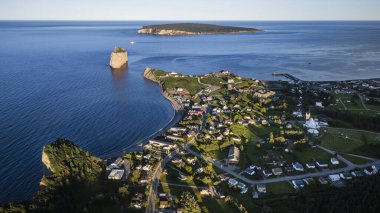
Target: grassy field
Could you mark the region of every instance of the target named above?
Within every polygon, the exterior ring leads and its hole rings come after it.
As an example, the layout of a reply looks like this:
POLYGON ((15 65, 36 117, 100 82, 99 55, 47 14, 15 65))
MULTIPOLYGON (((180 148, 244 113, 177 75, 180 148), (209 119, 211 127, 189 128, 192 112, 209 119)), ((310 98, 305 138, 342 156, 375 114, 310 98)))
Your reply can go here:
POLYGON ((200 79, 201 83, 214 85, 219 86, 221 86, 225 84, 227 82, 221 78, 209 77, 205 78, 202 78, 200 79))
POLYGON ((353 163, 358 164, 364 164, 373 162, 373 161, 366 159, 350 155, 346 154, 342 154, 343 157, 353 163))
POLYGON ((239 167, 243 170, 249 166, 253 164, 258 164, 262 162, 262 156, 266 154, 265 150, 260 149, 256 147, 256 143, 252 142, 250 142, 244 146, 244 152, 243 150, 240 154, 239 167))
POLYGON ((282 181, 284 182, 276 182, 267 184, 267 191, 272 193, 275 194, 285 194, 294 192, 294 190, 290 183, 286 181, 282 181))
POLYGON ((202 86, 203 85, 199 84, 198 79, 194 77, 181 77, 177 78, 173 77, 165 77, 167 78, 162 78, 163 83, 164 82, 163 86, 164 84, 165 89, 174 89, 179 87, 182 88, 186 89, 191 94, 195 94, 201 90, 202 86))
POLYGON ((349 130, 341 129, 327 128, 326 131, 327 132, 323 131, 322 137, 318 139, 321 143, 321 145, 325 147, 336 151, 342 153, 348 153, 380 158, 380 133, 374 133, 363 131, 357 130, 349 130))

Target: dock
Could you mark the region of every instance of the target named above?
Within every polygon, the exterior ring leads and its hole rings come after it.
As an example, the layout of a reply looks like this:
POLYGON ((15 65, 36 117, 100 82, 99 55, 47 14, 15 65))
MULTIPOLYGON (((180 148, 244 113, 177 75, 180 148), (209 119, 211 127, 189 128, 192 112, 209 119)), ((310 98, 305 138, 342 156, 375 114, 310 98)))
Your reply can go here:
POLYGON ((271 76, 282 76, 286 78, 294 81, 295 82, 302 82, 302 80, 288 73, 279 73, 275 72, 271 74, 273 75, 271 76))

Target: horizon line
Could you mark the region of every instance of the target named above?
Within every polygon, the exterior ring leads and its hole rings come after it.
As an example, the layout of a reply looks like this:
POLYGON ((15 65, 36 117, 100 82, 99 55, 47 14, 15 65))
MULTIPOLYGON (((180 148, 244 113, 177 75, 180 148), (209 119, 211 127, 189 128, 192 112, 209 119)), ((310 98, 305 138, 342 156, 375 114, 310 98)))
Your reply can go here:
POLYGON ((93 19, 0 19, 0 21, 89 21, 87 22, 94 21, 101 21, 105 22, 110 21, 118 21, 122 22, 135 21, 157 21, 155 22, 164 21, 174 22, 179 21, 211 21, 215 22, 220 21, 231 21, 229 22, 238 21, 254 22, 267 21, 282 21, 286 22, 295 21, 380 21, 380 19, 296 19, 285 20, 273 19, 259 20, 239 19, 235 19, 215 20, 210 19, 208 20, 188 19, 168 20, 163 19, 161 20, 138 19, 131 20, 113 19, 106 20, 94 19, 93 19))

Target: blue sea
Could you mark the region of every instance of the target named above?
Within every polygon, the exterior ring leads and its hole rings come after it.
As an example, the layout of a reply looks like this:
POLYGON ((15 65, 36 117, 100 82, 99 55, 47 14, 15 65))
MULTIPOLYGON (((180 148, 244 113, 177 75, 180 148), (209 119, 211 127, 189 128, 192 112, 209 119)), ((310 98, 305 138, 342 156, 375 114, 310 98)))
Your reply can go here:
POLYGON ((128 145, 143 140, 166 126, 174 116, 174 111, 168 101, 163 98, 159 86, 144 79, 142 73, 145 67, 152 67, 189 74, 199 74, 226 69, 243 76, 267 80, 272 80, 272 72, 287 72, 305 80, 338 80, 380 77, 380 22, 204 22, 226 25, 253 27, 266 30, 262 33, 244 34, 185 36, 169 37, 137 34, 137 29, 146 24, 158 24, 164 22, 80 22, 52 21, 0 21, 0 198, 1 202, 26 200, 31 198, 38 190, 38 184, 43 172, 41 153, 44 144, 50 143, 59 137, 70 139, 89 151, 101 157, 109 157, 121 152, 128 145), (123 72, 112 72, 108 66, 110 53, 116 45, 125 47, 129 55, 129 68, 123 72))

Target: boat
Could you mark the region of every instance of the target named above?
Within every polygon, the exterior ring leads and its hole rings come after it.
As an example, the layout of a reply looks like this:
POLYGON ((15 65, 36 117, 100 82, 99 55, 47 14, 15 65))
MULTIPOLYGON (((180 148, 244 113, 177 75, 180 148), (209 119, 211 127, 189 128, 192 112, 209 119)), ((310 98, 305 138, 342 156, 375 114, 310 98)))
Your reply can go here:
POLYGON ((133 41, 128 42, 132 45, 136 43, 133 41))

